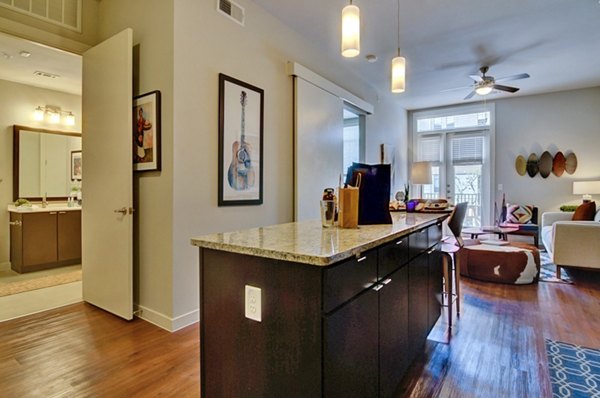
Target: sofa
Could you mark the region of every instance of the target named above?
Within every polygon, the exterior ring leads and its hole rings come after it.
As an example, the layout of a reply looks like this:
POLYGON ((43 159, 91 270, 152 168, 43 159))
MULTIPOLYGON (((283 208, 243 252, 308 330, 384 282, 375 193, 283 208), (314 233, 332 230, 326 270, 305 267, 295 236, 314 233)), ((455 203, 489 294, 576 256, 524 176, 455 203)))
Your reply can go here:
POLYGON ((600 269, 600 210, 598 210, 593 221, 572 221, 573 212, 547 212, 542 214, 541 232, 542 242, 548 253, 553 263, 557 265, 556 277, 560 279, 561 269, 562 266, 592 269, 600 269))

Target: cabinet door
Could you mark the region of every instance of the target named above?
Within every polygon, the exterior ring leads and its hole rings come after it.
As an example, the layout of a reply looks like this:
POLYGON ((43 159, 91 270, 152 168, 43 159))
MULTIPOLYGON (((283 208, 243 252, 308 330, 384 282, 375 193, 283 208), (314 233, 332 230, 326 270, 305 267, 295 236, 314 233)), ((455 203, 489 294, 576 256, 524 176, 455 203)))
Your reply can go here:
POLYGON ((443 254, 437 245, 427 254, 428 258, 429 273, 428 284, 429 289, 428 296, 428 331, 430 331, 435 325, 441 314, 441 308, 443 285, 443 254))
POLYGON ((428 309, 428 276, 429 272, 428 263, 428 257, 425 253, 413 259, 409 264, 409 323, 409 346, 412 361, 420 351, 425 342, 427 335, 428 309))
POLYGON ((336 311, 324 318, 324 396, 328 398, 335 397, 347 398, 352 397, 378 397, 378 294, 374 289, 369 289, 336 311))
POLYGON ((408 311, 408 296, 409 292, 408 279, 409 266, 403 266, 383 281, 384 287, 379 291, 380 299, 380 397, 392 397, 410 363, 410 358, 407 352, 409 348, 408 333, 409 316, 408 311))
POLYGON ((394 241, 383 246, 378 249, 378 278, 382 278, 385 276, 390 274, 408 262, 409 254, 409 236, 405 236, 394 240, 394 241))
POLYGON ((81 259, 81 211, 65 211, 61 212, 58 212, 58 261, 75 261, 81 259))
POLYGON ((17 272, 22 272, 23 258, 22 224, 23 219, 21 214, 10 212, 10 256, 11 268, 17 272))
POLYGON ((23 266, 26 271, 34 270, 39 266, 57 261, 57 212, 41 212, 39 213, 23 214, 23 223, 22 227, 23 233, 23 266))

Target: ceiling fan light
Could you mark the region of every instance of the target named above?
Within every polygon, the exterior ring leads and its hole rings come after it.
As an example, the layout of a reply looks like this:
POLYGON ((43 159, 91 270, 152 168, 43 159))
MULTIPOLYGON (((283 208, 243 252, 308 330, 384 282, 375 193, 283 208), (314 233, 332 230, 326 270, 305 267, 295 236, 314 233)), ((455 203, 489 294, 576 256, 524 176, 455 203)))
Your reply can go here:
POLYGON ((350 4, 343 8, 342 13, 342 33, 341 54, 345 57, 355 57, 359 55, 360 51, 360 12, 357 6, 350 4))
POLYGON ((481 85, 475 88, 475 92, 479 95, 483 96, 491 93, 493 88, 492 86, 488 85, 481 85))
POLYGON ((401 93, 405 91, 406 66, 406 62, 404 57, 398 56, 392 59, 392 74, 391 89, 392 93, 401 93))

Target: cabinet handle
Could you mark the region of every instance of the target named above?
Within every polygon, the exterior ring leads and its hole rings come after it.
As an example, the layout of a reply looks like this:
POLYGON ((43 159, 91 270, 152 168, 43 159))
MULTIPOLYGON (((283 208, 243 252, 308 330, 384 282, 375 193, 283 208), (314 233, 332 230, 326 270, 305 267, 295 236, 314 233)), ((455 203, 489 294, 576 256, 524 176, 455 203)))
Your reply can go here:
POLYGON ((427 229, 424 229, 419 232, 421 233, 426 233, 427 231, 427 229))
POLYGON ((378 284, 374 286, 373 285, 373 290, 378 291, 384 287, 383 285, 378 284))
POLYGON ((367 257, 365 256, 361 256, 363 257, 357 258, 357 262, 361 262, 365 260, 366 260, 367 257))
POLYGON ((56 212, 49 212, 50 215, 55 215, 58 213, 56 212))
POLYGON ((57 213, 59 214, 65 214, 68 212, 64 211, 60 211, 60 212, 57 213))
POLYGON ((431 254, 437 250, 435 248, 430 250, 427 252, 427 254, 431 254))
POLYGON ((392 280, 391 278, 386 278, 388 279, 383 280, 381 283, 385 285, 389 284, 392 280))
POLYGON ((394 244, 399 245, 403 243, 403 240, 400 240, 398 241, 394 244))
POLYGON ((9 225, 14 226, 21 226, 22 224, 23 223, 19 220, 14 221, 10 222, 9 221, 9 225))

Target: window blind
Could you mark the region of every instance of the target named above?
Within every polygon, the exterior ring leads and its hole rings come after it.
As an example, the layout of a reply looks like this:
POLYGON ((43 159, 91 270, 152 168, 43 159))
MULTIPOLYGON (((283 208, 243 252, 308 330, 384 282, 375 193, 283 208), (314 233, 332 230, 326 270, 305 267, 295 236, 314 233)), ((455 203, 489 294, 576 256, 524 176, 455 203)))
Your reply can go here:
POLYGON ((420 136, 418 140, 418 148, 417 161, 441 162, 441 135, 428 135, 426 136, 420 136))
POLYGON ((468 165, 483 164, 483 157, 484 137, 480 135, 470 135, 451 138, 451 154, 452 158, 451 160, 453 165, 468 165))

